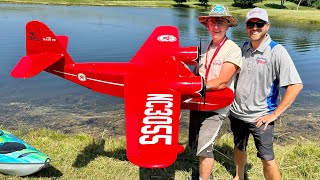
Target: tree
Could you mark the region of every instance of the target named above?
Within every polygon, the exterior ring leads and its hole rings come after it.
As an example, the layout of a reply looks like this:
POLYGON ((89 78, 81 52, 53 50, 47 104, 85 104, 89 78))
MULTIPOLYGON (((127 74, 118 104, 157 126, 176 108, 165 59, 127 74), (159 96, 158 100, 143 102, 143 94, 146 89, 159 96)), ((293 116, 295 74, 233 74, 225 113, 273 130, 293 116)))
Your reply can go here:
POLYGON ((289 0, 289 1, 294 3, 297 4, 297 10, 298 10, 300 6, 314 7, 318 7, 320 3, 320 1, 318 0, 289 0))
POLYGON ((186 0, 174 0, 179 6, 183 5, 181 4, 188 1, 186 0))
POLYGON ((238 7, 246 8, 251 7, 253 7, 253 4, 260 1, 262 2, 262 0, 234 0, 234 2, 233 6, 238 7))
POLYGON ((303 0, 300 0, 297 6, 297 11, 299 7, 302 1, 303 0))
POLYGON ((197 0, 199 1, 201 5, 205 6, 208 5, 208 0, 197 0))
POLYGON ((285 0, 281 0, 281 8, 284 9, 284 4, 285 0))

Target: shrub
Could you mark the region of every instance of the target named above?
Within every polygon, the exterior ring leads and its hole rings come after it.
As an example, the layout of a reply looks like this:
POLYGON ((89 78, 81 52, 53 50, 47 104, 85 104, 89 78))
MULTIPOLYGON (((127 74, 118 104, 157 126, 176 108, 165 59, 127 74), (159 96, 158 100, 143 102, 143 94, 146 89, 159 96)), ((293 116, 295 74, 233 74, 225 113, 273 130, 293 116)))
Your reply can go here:
POLYGON ((253 7, 253 5, 254 3, 262 1, 263 0, 234 0, 234 4, 233 2, 232 6, 237 7, 246 8, 251 7, 249 8, 253 7))

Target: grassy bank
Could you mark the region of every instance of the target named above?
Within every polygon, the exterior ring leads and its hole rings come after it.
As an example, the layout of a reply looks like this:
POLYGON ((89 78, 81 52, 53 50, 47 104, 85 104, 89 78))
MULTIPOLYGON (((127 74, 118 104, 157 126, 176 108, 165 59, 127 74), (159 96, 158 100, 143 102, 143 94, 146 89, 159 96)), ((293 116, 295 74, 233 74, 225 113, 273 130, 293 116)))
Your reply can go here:
MULTIPOLYGON (((25 179, 48 179, 77 180, 115 179, 138 180, 140 176, 142 180, 156 179, 170 180, 168 179, 184 180, 186 176, 191 175, 191 169, 197 165, 194 160, 190 160, 186 152, 178 156, 177 161, 169 168, 157 170, 140 169, 127 161, 125 150, 125 136, 123 104, 116 107, 103 106, 97 105, 95 100, 81 96, 68 96, 59 98, 35 99, 25 103, 0 100, 0 118, 1 124, 0 129, 8 130, 43 152, 52 158, 51 167, 44 169, 36 174, 29 176, 25 179)), ((275 145, 276 157, 279 163, 281 174, 284 180, 311 180, 320 179, 320 147, 319 142, 320 120, 319 103, 310 105, 293 106, 278 119, 275 131, 275 145)), ((229 120, 225 120, 220 133, 221 138, 217 138, 216 149, 215 153, 217 162, 214 171, 216 178, 222 180, 229 180, 234 173, 232 151, 232 138, 230 131, 229 120)), ((250 180, 257 180, 262 179, 262 169, 260 160, 256 156, 256 152, 251 138, 249 144, 249 154, 247 170, 247 175, 250 180)), ((188 111, 182 111, 180 125, 180 143, 186 146, 188 127, 188 111)), ((312 98, 314 102, 319 102, 319 94, 312 94, 302 98, 312 98)), ((18 180, 23 178, 1 175, 0 179, 18 180)))
MULTIPOLYGON (((190 161, 186 152, 178 156, 177 160, 170 168, 156 170, 144 169, 140 169, 127 161, 125 151, 125 138, 122 136, 112 137, 103 137, 99 139, 94 139, 93 137, 86 134, 64 135, 56 131, 42 130, 13 131, 14 134, 23 139, 52 158, 51 166, 33 175, 29 175, 27 179, 66 179, 70 180, 77 179, 125 179, 130 180, 142 178, 143 179, 171 179, 182 180, 191 174, 191 168, 197 163, 190 161)), ((299 140, 289 145, 284 146, 279 144, 275 144, 276 157, 278 161, 283 180, 295 179, 308 180, 320 179, 320 148, 319 144, 304 139, 303 141, 299 140)), ((218 140, 215 154, 217 162, 213 173, 216 179, 225 180, 230 178, 234 172, 232 156, 232 136, 227 133, 218 140)), ((252 139, 249 144, 249 154, 247 168, 247 177, 254 180, 263 177, 260 159, 256 157, 252 139)), ((23 178, 18 177, 2 175, 0 173, 0 179, 14 180, 23 178)), ((182 144, 186 144, 186 134, 182 134, 180 140, 182 144)))
MULTIPOLYGON (((122 6, 145 7, 177 7, 176 3, 173 0, 169 1, 155 0, 151 1, 135 0, 123 0, 119 1, 113 0, 0 0, 0 3, 7 3, 30 4, 37 4, 60 5, 77 5, 100 6, 122 6)), ((269 0, 254 4, 255 6, 259 7, 266 8, 269 14, 271 19, 275 19, 287 21, 291 22, 316 23, 320 23, 320 10, 314 8, 304 7, 299 6, 299 10, 297 10, 297 5, 291 2, 286 1, 284 5, 286 9, 280 9, 280 0, 272 1, 269 0)), ((231 0, 221 0, 219 1, 209 1, 209 8, 216 3, 220 3, 228 6, 230 10, 232 10, 233 14, 240 16, 245 16, 249 9, 243 9, 236 7, 232 7, 233 1, 231 0)), ((193 0, 189 0, 188 2, 183 4, 185 8, 198 8, 205 9, 205 7, 199 5, 198 1, 193 0)))

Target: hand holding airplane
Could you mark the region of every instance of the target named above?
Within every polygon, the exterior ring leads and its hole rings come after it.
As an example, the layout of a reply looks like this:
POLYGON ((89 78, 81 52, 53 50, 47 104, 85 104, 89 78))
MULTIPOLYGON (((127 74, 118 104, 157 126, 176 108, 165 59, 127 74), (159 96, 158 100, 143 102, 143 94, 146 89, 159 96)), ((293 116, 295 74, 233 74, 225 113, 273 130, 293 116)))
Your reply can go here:
POLYGON ((178 154, 184 151, 184 147, 178 143, 178 137, 180 118, 180 109, 186 109, 208 111, 219 109, 228 105, 233 101, 233 92, 228 88, 217 91, 206 92, 206 87, 202 77, 194 75, 185 64, 196 65, 199 57, 198 47, 180 47, 178 29, 172 26, 160 26, 155 29, 130 62, 97 62, 75 63, 67 52, 68 36, 56 36, 44 23, 37 21, 29 21, 26 26, 26 55, 17 63, 10 75, 16 78, 30 78, 44 71, 48 72, 101 93, 123 98, 125 103, 126 133, 126 153, 130 162, 143 168, 165 168, 174 163, 178 154))

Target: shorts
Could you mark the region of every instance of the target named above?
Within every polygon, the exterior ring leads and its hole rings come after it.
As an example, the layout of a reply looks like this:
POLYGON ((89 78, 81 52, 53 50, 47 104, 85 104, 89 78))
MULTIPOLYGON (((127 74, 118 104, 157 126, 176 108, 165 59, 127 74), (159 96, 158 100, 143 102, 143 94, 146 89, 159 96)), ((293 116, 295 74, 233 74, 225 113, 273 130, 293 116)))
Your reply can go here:
POLYGON ((215 112, 195 111, 190 111, 189 132, 189 146, 191 149, 191 153, 194 155, 204 157, 214 158, 213 152, 214 148, 213 146, 215 139, 217 136, 222 124, 224 117, 221 115, 215 112))
POLYGON ((273 147, 274 135, 274 122, 268 124, 267 129, 263 130, 264 126, 265 125, 263 125, 258 128, 256 127, 256 123, 254 122, 246 122, 242 120, 236 118, 232 116, 229 116, 230 121, 231 125, 231 129, 233 133, 234 139, 234 145, 241 151, 246 151, 246 149, 248 142, 249 135, 252 134, 253 136, 255 145, 258 152, 257 153, 257 157, 258 157, 264 160, 273 160, 274 158, 274 151, 273 147))

